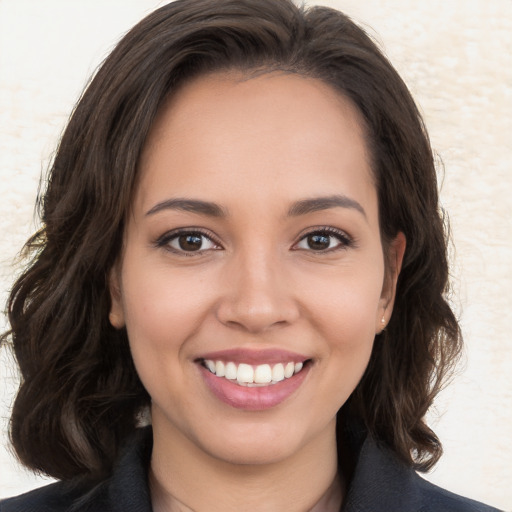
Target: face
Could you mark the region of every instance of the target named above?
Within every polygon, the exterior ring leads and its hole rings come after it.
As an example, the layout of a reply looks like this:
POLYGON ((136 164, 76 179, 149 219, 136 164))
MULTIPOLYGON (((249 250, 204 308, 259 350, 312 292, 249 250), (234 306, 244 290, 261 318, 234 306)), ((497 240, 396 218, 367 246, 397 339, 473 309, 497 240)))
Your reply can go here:
MULTIPOLYGON (((136 368, 152 400, 153 427, 156 435, 179 440, 209 456, 234 463, 262 463, 287 459, 321 439, 334 439, 335 415, 361 379, 369 360, 375 336, 391 313, 397 269, 386 272, 379 230, 377 197, 359 115, 349 102, 322 82, 297 76, 272 73, 248 79, 232 74, 204 76, 185 86, 160 113, 145 147, 140 168, 141 176, 126 227, 123 252, 111 278, 112 308, 110 318, 115 327, 126 327, 136 368)), ((390 249, 398 269, 404 241, 399 236, 390 249)))

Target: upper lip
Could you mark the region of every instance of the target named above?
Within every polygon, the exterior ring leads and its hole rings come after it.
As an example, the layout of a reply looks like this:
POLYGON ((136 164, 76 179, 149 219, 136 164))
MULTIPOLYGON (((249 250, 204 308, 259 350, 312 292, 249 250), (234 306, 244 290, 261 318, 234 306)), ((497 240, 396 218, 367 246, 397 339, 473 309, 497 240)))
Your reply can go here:
POLYGON ((235 348, 207 353, 200 356, 197 360, 208 360, 241 363, 256 365, 267 363, 272 364, 287 362, 302 363, 309 359, 308 357, 298 353, 280 349, 251 349, 235 348))

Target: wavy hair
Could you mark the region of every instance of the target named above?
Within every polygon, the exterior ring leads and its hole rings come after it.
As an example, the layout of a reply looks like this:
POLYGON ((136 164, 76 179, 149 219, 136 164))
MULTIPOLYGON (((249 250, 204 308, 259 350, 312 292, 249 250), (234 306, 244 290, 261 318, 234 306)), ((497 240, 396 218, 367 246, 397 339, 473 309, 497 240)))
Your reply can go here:
POLYGON ((361 419, 370 435, 391 448, 407 464, 422 471, 431 467, 441 455, 441 444, 423 418, 462 348, 459 326, 445 297, 448 285, 447 236, 439 205, 434 160, 423 121, 405 84, 372 39, 345 15, 328 7, 299 7, 289 0, 179 0, 157 9, 128 32, 106 59, 78 101, 60 141, 39 205, 43 227, 26 242, 27 266, 12 288, 7 306, 11 330, 2 335, 3 342, 11 342, 21 371, 21 385, 13 406, 10 429, 11 441, 20 460, 28 467, 64 480, 77 476, 97 478, 109 472, 122 442, 137 428, 137 417, 151 399, 138 378, 130 353, 126 331, 113 329, 108 320, 110 305, 108 275, 121 251, 124 223, 137 182, 139 157, 158 111, 169 96, 187 81, 205 73, 234 70, 246 73, 279 70, 321 80, 350 100, 363 116, 378 194, 380 227, 384 244, 402 230, 408 243, 398 283, 394 313, 386 330, 377 337, 367 371, 341 411, 361 419))

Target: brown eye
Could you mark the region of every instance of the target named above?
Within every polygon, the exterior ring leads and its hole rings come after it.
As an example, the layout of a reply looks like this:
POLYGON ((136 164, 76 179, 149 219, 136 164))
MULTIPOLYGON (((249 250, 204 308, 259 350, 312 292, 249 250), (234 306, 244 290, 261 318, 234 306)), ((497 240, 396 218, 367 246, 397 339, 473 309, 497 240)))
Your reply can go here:
POLYGON ((157 244, 161 247, 166 247, 174 252, 181 253, 200 253, 208 250, 219 249, 219 246, 208 236, 200 232, 195 232, 191 231, 189 232, 180 232, 164 236, 157 244))
POLYGON ((185 235, 181 235, 177 238, 180 249, 187 251, 197 251, 201 249, 203 243, 202 239, 204 238, 200 235, 194 234, 189 234, 185 235))
POLYGON ((342 231, 332 228, 325 229, 311 232, 305 235, 294 247, 295 249, 312 251, 317 252, 329 252, 334 250, 347 248, 353 245, 352 239, 342 231))
POLYGON ((310 249, 315 250, 322 250, 329 249, 331 242, 332 237, 324 234, 312 234, 307 236, 307 244, 310 249))

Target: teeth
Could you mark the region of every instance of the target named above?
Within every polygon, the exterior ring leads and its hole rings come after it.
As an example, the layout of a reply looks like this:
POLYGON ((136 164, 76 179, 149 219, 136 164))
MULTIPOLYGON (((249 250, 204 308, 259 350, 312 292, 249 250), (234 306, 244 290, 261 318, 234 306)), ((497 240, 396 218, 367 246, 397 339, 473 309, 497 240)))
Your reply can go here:
POLYGON ((223 362, 221 361, 216 361, 215 366, 215 370, 211 373, 215 373, 218 377, 222 377, 225 376, 225 366, 223 362))
POLYGON ((278 382, 284 380, 285 376, 284 369, 284 367, 282 363, 278 363, 273 367, 272 372, 272 379, 274 382, 278 382))
POLYGON ((252 366, 245 364, 239 364, 237 374, 237 381, 240 383, 253 383, 254 381, 254 371, 252 367, 252 366))
POLYGON ((263 384, 272 382, 272 370, 269 364, 264 364, 257 366, 254 372, 254 383, 263 384))
POLYGON ((272 366, 269 364, 263 364, 255 366, 243 363, 237 365, 233 362, 228 362, 208 360, 204 360, 204 364, 209 371, 219 377, 223 377, 229 380, 236 381, 238 384, 246 386, 256 386, 276 383, 289 378, 301 371, 303 367, 303 362, 298 362, 278 363, 272 366))
POLYGON ((226 365, 225 370, 225 378, 231 380, 236 380, 237 378, 237 369, 236 365, 232 362, 228 362, 226 365))

